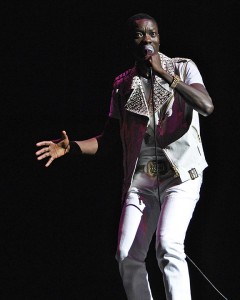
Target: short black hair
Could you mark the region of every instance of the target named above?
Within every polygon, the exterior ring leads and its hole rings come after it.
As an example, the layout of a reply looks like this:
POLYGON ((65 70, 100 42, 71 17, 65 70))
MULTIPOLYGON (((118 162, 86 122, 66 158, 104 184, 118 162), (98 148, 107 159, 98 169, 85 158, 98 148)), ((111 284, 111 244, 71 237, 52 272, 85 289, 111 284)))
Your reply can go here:
POLYGON ((158 25, 158 24, 154 17, 153 17, 148 14, 144 13, 138 13, 128 18, 126 22, 126 29, 131 29, 132 27, 132 26, 136 20, 146 19, 154 21, 157 25, 158 25))
POLYGON ((157 23, 154 17, 150 16, 149 14, 143 13, 138 13, 128 18, 127 23, 128 24, 130 24, 137 20, 143 19, 147 19, 152 20, 157 24, 157 23))

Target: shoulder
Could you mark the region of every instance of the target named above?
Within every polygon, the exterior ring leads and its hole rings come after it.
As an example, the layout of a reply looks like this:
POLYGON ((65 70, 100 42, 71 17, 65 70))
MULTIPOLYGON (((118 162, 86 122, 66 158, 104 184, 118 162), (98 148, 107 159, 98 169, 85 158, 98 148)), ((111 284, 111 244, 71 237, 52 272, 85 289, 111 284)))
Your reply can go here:
POLYGON ((195 83, 199 83, 203 84, 202 77, 198 68, 196 64, 192 59, 184 57, 177 57, 171 58, 161 53, 160 53, 162 61, 164 64, 166 70, 171 74, 175 73, 176 74, 180 76, 180 77, 185 83, 190 84, 195 83))
POLYGON ((171 74, 177 74, 181 73, 181 70, 186 68, 189 62, 192 61, 190 58, 180 57, 169 57, 162 53, 159 53, 163 68, 169 72, 171 74))
POLYGON ((185 80, 188 76, 192 77, 196 76, 199 77, 200 75, 199 69, 198 68, 196 64, 192 59, 188 58, 176 57, 177 58, 173 58, 174 64, 175 73, 182 75, 185 80))
POLYGON ((189 62, 190 61, 192 60, 190 58, 176 57, 174 58, 172 58, 173 63, 176 64, 185 64, 189 62))
POLYGON ((189 84, 189 85, 193 83, 198 83, 203 84, 203 82, 202 77, 198 68, 196 64, 192 59, 186 58, 182 58, 176 57, 178 58, 174 58, 175 62, 175 73, 179 75, 185 83, 189 84))
POLYGON ((175 57, 176 58, 172 58, 172 60, 174 64, 175 68, 179 68, 179 69, 183 68, 192 69, 196 69, 198 68, 196 64, 193 60, 189 58, 175 57))
POLYGON ((133 75, 133 68, 132 68, 130 69, 129 69, 122 73, 116 77, 115 78, 113 84, 114 87, 118 87, 124 83, 125 83, 132 79, 133 75))

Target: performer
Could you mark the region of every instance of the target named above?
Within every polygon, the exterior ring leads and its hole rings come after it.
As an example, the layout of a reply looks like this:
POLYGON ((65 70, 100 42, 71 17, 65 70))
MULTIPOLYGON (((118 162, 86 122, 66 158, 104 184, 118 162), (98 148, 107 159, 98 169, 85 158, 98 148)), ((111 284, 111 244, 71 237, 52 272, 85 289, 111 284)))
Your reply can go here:
POLYGON ((80 141, 69 141, 67 133, 63 131, 61 140, 57 142, 51 141, 42 141, 37 143, 37 147, 42 147, 36 153, 38 161, 47 158, 46 167, 59 157, 72 154, 79 155, 83 154, 94 155, 98 150, 113 146, 116 136, 120 134, 123 148, 123 162, 124 176, 122 194, 122 212, 119 224, 119 232, 116 256, 125 292, 128 300, 146 300, 153 299, 148 278, 145 262, 151 240, 155 233, 156 241, 156 255, 158 264, 163 276, 166 296, 167 300, 191 300, 191 293, 189 275, 184 248, 184 242, 188 226, 199 198, 200 189, 202 184, 203 172, 207 165, 201 141, 199 115, 206 116, 210 115, 214 109, 212 101, 204 85, 202 77, 195 63, 189 58, 171 58, 159 51, 160 40, 157 21, 146 13, 139 13, 129 18, 126 23, 125 32, 126 43, 135 60, 134 66, 116 77, 113 86, 109 116, 104 129, 101 135, 80 141))

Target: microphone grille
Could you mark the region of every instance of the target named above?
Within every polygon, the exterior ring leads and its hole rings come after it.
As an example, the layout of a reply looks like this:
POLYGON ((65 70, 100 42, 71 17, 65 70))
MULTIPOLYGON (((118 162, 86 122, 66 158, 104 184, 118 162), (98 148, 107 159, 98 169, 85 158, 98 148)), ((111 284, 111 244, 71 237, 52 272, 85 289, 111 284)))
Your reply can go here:
POLYGON ((146 55, 153 55, 154 53, 154 49, 152 45, 149 44, 144 46, 144 51, 146 55))

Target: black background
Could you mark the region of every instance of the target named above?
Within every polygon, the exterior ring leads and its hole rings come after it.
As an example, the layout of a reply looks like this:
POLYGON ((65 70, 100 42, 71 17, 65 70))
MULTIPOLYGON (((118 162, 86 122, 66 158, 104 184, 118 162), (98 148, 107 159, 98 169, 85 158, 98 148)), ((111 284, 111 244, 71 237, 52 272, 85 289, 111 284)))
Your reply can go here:
MULTIPOLYGON (((140 12, 150 13, 159 21, 161 51, 171 57, 188 57, 194 60, 200 69, 205 84, 213 100, 215 107, 214 113, 208 118, 201 117, 203 143, 208 163, 199 201, 186 238, 186 253, 196 264, 219 291, 215 290, 194 265, 189 261, 193 300, 215 300, 224 299, 219 292, 230 300, 238 300, 239 278, 239 171, 239 157, 238 144, 240 124, 238 38, 239 8, 238 1, 226 1, 221 4, 216 1, 156 1, 148 2, 126 1, 106 3, 102 1, 35 1, 1 4, 1 160, 1 217, 3 233, 1 237, 1 300, 78 300, 125 299, 116 261, 114 257, 117 239, 117 229, 120 212, 121 169, 121 150, 94 157, 64 157, 54 162, 50 168, 44 168, 44 162, 35 160, 36 142, 60 137, 61 130, 65 129, 72 140, 88 138, 100 133, 108 113, 112 84, 114 77, 133 65, 133 60, 123 47, 121 41, 121 26, 130 15, 140 12)), ((152 244, 147 262, 154 299, 165 299, 161 274, 157 267, 152 244)))

